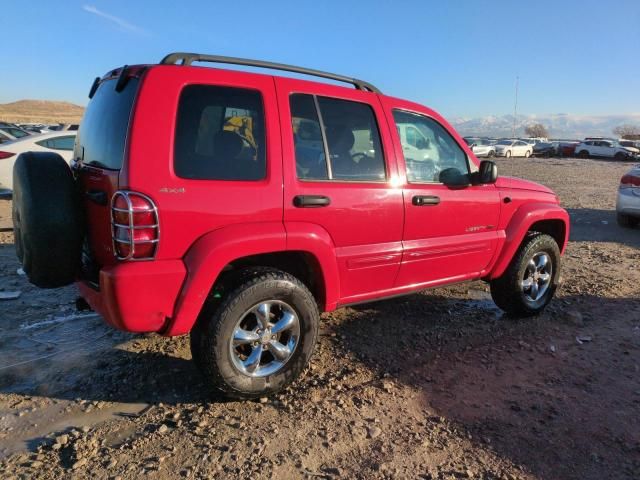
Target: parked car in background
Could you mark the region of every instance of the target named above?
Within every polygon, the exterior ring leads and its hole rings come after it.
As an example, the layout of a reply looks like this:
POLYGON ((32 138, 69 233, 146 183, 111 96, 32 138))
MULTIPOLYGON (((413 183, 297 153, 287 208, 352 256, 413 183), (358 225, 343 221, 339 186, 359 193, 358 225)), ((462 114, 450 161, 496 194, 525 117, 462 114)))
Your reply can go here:
POLYGON ((0 126, 0 132, 12 140, 14 140, 32 135, 31 132, 26 131, 16 126, 0 126))
POLYGON ((488 139, 479 137, 464 137, 465 142, 469 145, 476 157, 493 157, 496 155, 496 151, 495 146, 491 145, 490 144, 488 139))
POLYGON ((628 147, 623 147, 614 140, 602 139, 592 139, 590 140, 586 140, 576 146, 575 151, 579 157, 585 158, 594 157, 615 158, 621 160, 634 158, 637 154, 637 149, 631 149, 628 147))
POLYGON ((627 227, 636 227, 640 222, 640 165, 636 165, 627 173, 621 178, 618 192, 616 205, 617 221, 620 226, 627 227))
POLYGON ((33 151, 54 152, 60 154, 62 158, 69 163, 71 161, 76 134, 76 132, 56 132, 39 135, 29 135, 20 139, 14 140, 0 145, 0 192, 5 193, 13 189, 13 183, 12 178, 13 166, 18 155, 24 152, 33 151))
POLYGON ((495 144, 496 156, 513 157, 529 157, 532 152, 532 146, 519 139, 504 139, 495 144))
POLYGON ((540 142, 533 145, 532 156, 546 157, 550 157, 557 156, 559 152, 559 142, 540 142))
POLYGON ((80 125, 76 124, 57 124, 59 125, 55 125, 49 126, 49 130, 54 131, 77 131, 80 125))
POLYGON ((624 140, 619 140, 618 142, 621 146, 633 151, 635 151, 636 154, 640 153, 640 141, 624 140))
POLYGON ((530 145, 535 145, 539 143, 545 143, 549 140, 545 137, 528 137, 526 138, 521 138, 519 139, 530 145))

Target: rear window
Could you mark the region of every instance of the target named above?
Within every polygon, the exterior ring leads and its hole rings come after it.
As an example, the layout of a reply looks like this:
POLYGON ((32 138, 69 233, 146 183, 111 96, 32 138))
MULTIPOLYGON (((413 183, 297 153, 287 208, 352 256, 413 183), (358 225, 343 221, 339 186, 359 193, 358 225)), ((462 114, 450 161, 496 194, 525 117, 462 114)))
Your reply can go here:
POLYGON ((174 169, 177 176, 184 178, 210 180, 228 180, 253 181, 265 178, 266 168, 264 114, 261 94, 257 91, 245 89, 204 85, 192 85, 184 88, 181 94, 178 109, 174 156, 174 169))
POLYGON ((139 83, 138 78, 132 77, 121 92, 115 92, 116 78, 102 83, 89 103, 86 110, 78 132, 74 158, 82 157, 84 164, 92 165, 106 169, 117 170, 122 167, 126 140, 132 108, 139 83))

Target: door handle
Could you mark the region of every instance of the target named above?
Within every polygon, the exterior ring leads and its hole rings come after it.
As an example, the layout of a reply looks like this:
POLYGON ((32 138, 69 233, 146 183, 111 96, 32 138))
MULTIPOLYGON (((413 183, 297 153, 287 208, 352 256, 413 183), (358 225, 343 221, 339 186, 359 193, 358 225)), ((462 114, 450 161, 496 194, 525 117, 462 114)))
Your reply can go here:
POLYGON ((422 195, 417 195, 412 197, 412 204, 415 206, 434 206, 440 204, 440 197, 436 196, 422 195))
POLYGON ((99 190, 90 190, 86 192, 87 197, 93 202, 99 205, 103 206, 107 206, 108 200, 107 193, 103 191, 99 190))
POLYGON ((326 196, 320 195, 298 195, 293 198, 293 206, 300 208, 313 208, 322 207, 330 205, 330 198, 326 196))

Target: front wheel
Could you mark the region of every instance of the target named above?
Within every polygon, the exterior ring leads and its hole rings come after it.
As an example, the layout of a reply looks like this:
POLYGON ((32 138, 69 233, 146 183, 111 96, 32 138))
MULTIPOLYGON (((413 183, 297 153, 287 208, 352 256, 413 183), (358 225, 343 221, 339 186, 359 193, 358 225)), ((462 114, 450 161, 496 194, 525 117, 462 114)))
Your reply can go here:
POLYGON ((529 158, 531 155, 531 153, 528 149, 525 153, 525 158, 529 158))
POLYGON ((507 313, 516 316, 530 316, 541 312, 552 299, 558 284, 561 263, 559 247, 553 237, 545 234, 532 234, 523 243, 508 267, 501 277, 491 281, 490 288, 492 297, 497 306, 507 313))
POLYGON ((508 158, 512 157, 511 156, 511 151, 509 150, 508 149, 505 153, 505 157, 508 158))
POLYGON ((207 383, 215 389, 230 397, 247 399, 270 395, 280 390, 299 376, 309 361, 315 346, 318 331, 319 313, 315 299, 303 283, 288 273, 273 269, 264 269, 246 280, 228 295, 226 299, 212 312, 205 309, 192 333, 192 355, 203 374, 207 383))
POLYGON ((589 152, 585 150, 583 150, 579 152, 578 155, 580 158, 585 158, 583 159, 589 158, 589 152))

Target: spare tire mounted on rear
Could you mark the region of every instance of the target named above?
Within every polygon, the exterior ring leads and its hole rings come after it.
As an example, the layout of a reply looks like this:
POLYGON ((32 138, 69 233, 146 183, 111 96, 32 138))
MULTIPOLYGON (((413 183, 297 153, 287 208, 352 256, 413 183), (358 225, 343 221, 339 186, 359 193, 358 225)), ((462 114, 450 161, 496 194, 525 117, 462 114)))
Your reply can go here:
POLYGON ((13 177, 13 206, 12 211, 16 252, 31 283, 42 288, 55 288, 67 285, 74 281, 79 270, 84 232, 84 221, 80 199, 73 176, 68 164, 58 154, 46 152, 27 152, 19 155, 14 166, 13 177))

